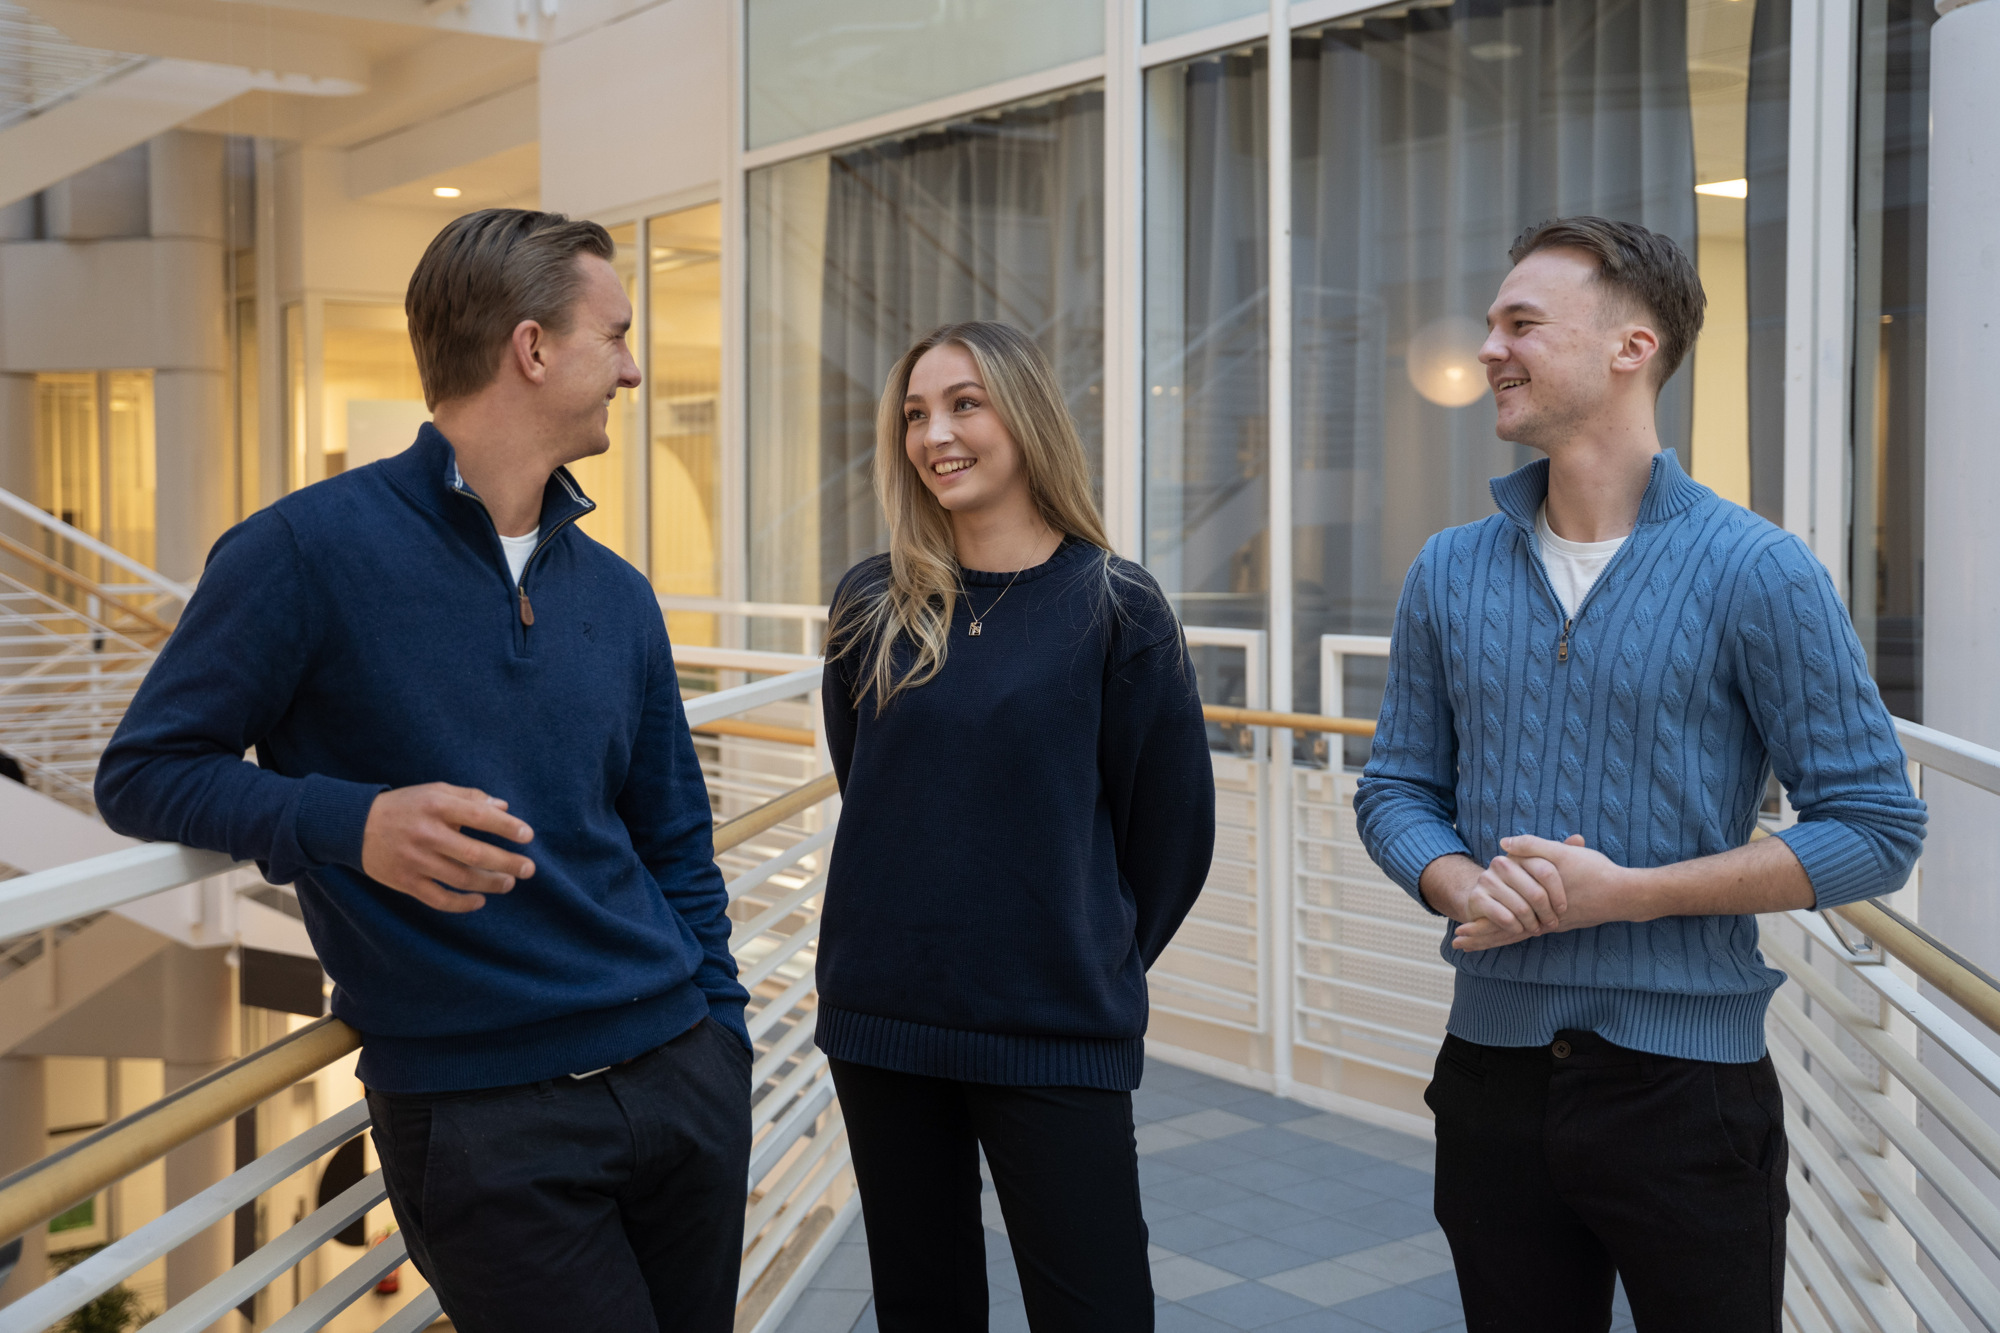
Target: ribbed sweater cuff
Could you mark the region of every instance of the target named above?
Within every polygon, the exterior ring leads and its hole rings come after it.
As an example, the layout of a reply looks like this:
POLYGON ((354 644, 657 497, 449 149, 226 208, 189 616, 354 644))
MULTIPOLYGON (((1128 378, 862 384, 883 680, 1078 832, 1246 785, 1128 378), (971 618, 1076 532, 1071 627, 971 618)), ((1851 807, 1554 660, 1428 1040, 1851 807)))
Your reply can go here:
POLYGON ((363 837, 369 811, 376 796, 387 789, 384 785, 359 783, 313 774, 304 778, 295 818, 295 840, 310 865, 340 865, 361 870, 363 837))
POLYGON ((817 1011, 816 1044, 830 1057, 856 1064, 921 1076, 1005 1086, 1068 1086, 1130 1092, 1139 1086, 1144 1060, 1143 1038, 1096 1038, 1019 1035, 957 1030, 854 1012, 822 1004, 817 1011))
POLYGON ((1886 881, 1880 861, 1866 839, 1844 824, 1832 819, 1798 823, 1776 835, 1787 843, 1807 873, 1815 894, 1814 911, 1891 893, 1901 885, 1886 881))
POLYGON ((1424 900, 1419 887, 1422 871, 1438 857, 1457 854, 1471 857, 1470 850, 1454 828, 1448 824, 1426 820, 1416 824, 1389 839, 1377 850, 1375 860, 1386 873, 1432 915, 1440 915, 1424 900))

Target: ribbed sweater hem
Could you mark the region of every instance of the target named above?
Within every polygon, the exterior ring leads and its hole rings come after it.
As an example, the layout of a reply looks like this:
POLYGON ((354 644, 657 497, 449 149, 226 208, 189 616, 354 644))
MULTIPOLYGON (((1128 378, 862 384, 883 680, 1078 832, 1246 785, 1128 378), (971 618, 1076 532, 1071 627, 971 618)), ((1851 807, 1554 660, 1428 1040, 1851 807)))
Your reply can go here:
POLYGON ((690 981, 663 993, 611 1009, 590 1010, 496 1031, 433 1037, 386 1037, 365 1032, 356 1075, 365 1086, 381 1092, 405 1094, 464 1091, 515 1085, 600 1069, 642 1055, 687 1031, 710 1013, 707 996, 690 981))
POLYGON ((1590 1031, 1621 1047, 1665 1056, 1722 1063, 1746 1063, 1760 1059, 1765 1052, 1764 1017, 1774 988, 1741 993, 1688 994, 1531 983, 1459 973, 1447 1028, 1456 1037, 1483 1045, 1513 1047, 1546 1045, 1564 1029, 1590 1031))
POLYGON ((1128 1092, 1139 1087, 1144 1061, 1144 1038, 1095 1038, 1039 1036, 956 1030, 844 1010, 822 1004, 817 1012, 816 1043, 831 1058, 907 1074, 1005 1086, 1071 1086, 1128 1092))

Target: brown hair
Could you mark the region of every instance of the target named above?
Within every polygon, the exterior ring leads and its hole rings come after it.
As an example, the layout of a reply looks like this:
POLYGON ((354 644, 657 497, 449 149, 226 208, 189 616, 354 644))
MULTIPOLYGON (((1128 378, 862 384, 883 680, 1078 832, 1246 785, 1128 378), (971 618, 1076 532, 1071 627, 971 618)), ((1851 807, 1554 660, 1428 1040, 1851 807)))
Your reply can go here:
POLYGON ((1686 254, 1672 239, 1636 224, 1592 216, 1579 216, 1542 222, 1525 230, 1509 250, 1510 260, 1517 265, 1536 251, 1555 248, 1578 249, 1595 258, 1599 281, 1647 315, 1660 339, 1655 386, 1665 385, 1693 346, 1703 326, 1706 298, 1697 270, 1686 254))
POLYGON ((408 328, 428 406, 476 393, 494 380, 505 347, 519 323, 532 319, 555 334, 567 333, 584 278, 575 260, 584 253, 609 261, 616 250, 603 226, 553 213, 514 209, 485 209, 453 219, 432 241, 412 274, 405 300, 408 328))

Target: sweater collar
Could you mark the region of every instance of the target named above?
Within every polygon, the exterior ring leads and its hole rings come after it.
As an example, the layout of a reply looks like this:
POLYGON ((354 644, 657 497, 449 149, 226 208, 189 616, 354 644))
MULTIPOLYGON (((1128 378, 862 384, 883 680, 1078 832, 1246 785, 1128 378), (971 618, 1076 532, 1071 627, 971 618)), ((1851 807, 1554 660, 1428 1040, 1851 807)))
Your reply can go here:
MULTIPOLYGON (((412 447, 382 463, 396 482, 441 514, 451 515, 459 511, 455 508, 460 502, 454 495, 483 504, 459 474, 454 446, 431 422, 424 422, 412 447)), ((546 536, 571 521, 594 510, 596 506, 582 491, 567 467, 558 467, 546 484, 538 529, 546 536)))
MULTIPOLYGON (((1667 447, 1652 456, 1650 479, 1641 500, 1637 521, 1641 525, 1664 521, 1688 509, 1711 492, 1681 469, 1675 449, 1667 447)), ((1506 475, 1491 480, 1490 488, 1499 511, 1521 529, 1532 533, 1548 492, 1550 461, 1545 456, 1506 475)))
POLYGON ((1018 572, 1004 571, 999 572, 974 570, 961 567, 958 572, 961 582, 966 586, 995 586, 1031 582, 1066 566, 1085 554, 1099 549, 1090 543, 1066 534, 1049 558, 1040 564, 1022 569, 1018 572))

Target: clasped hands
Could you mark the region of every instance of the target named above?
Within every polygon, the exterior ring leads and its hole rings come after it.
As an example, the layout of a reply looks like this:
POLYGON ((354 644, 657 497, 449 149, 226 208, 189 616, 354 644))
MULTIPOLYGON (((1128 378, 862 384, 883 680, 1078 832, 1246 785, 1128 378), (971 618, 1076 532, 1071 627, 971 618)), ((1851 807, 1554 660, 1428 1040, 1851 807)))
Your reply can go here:
POLYGON ((1425 870, 1421 887, 1427 901, 1445 916, 1460 923, 1452 938, 1453 948, 1469 952, 1505 946, 1535 936, 1588 927, 1615 920, 1636 919, 1630 894, 1632 872, 1587 846, 1580 834, 1559 842, 1524 834, 1501 839, 1502 853, 1483 868, 1467 856, 1442 857, 1425 870))

